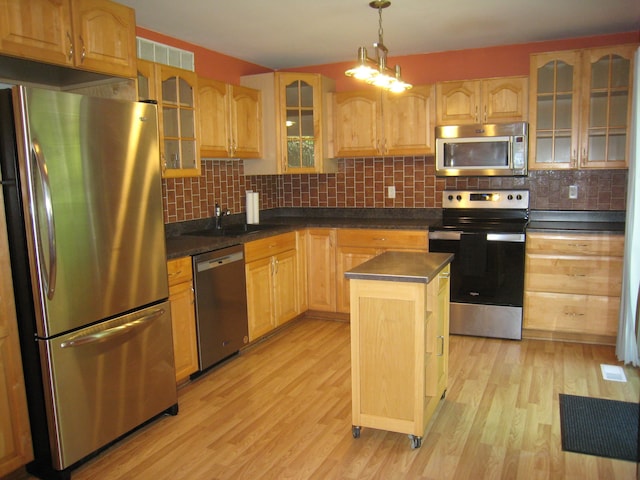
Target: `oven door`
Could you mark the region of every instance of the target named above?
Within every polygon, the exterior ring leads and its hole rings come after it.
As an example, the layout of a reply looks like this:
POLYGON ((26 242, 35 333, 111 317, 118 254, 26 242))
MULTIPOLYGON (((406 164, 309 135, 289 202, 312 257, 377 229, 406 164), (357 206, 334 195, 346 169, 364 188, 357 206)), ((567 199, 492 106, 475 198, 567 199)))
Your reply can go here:
POLYGON ((458 231, 435 231, 429 233, 429 252, 454 253, 454 259, 451 265, 451 332, 455 333, 517 339, 521 338, 522 314, 524 291, 525 233, 465 233, 458 231))

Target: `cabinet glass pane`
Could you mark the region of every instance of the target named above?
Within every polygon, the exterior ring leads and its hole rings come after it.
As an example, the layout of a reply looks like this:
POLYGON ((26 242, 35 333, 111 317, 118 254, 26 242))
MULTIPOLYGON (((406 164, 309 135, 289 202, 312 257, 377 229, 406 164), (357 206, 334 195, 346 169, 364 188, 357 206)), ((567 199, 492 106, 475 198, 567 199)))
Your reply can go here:
POLYGON ((597 89, 608 88, 609 84, 609 65, 610 63, 609 56, 606 56, 593 63, 591 67, 591 89, 597 89))
POLYGON ((162 82, 162 99, 163 103, 178 104, 177 91, 177 81, 176 77, 171 77, 162 82))
POLYGON ((555 129, 570 129, 572 126, 572 95, 558 95, 556 101, 556 106, 555 129))
POLYGON ((590 102, 590 114, 589 127, 603 127, 607 125, 607 108, 608 98, 606 90, 605 92, 592 92, 590 102))
POLYGON ((313 111, 301 111, 301 135, 304 137, 314 137, 314 122, 313 111))
POLYGON ((163 133, 165 137, 179 137, 179 128, 178 109, 175 108, 163 107, 163 133))
POLYGON ((597 133, 595 132, 589 135, 588 147, 589 149, 587 157, 588 161, 602 160, 606 159, 606 136, 603 132, 597 133))
POLYGON ((610 126, 623 127, 627 127, 628 99, 628 91, 623 91, 621 92, 613 92, 612 91, 609 117, 610 115, 609 124, 610 126))
POLYGON ((300 107, 313 108, 313 87, 307 83, 301 80, 300 85, 300 107))
POLYGON ((624 161, 626 158, 626 147, 627 143, 626 130, 612 132, 611 130, 609 138, 609 144, 608 155, 607 160, 612 161, 624 161))
POLYGON ((165 167, 168 169, 179 169, 181 165, 180 162, 180 146, 178 140, 165 140, 164 143, 165 167))
POLYGON ((194 107, 194 95, 192 86, 188 82, 181 78, 179 80, 179 98, 181 106, 194 107))
POLYGON ((556 65, 557 69, 556 92, 572 92, 573 88, 573 66, 570 65, 564 62, 558 61, 556 65))
POLYGON ((621 57, 613 55, 612 60, 612 65, 611 86, 614 88, 624 88, 629 86, 629 79, 630 61, 621 57))
POLYGON ((554 93, 554 62, 551 62, 538 69, 538 76, 537 80, 538 84, 537 89, 538 93, 554 93))
POLYGON ((181 140, 182 154, 182 167, 192 169, 197 168, 196 161, 196 142, 193 140, 181 140))
POLYGON ((288 166, 292 168, 301 167, 314 167, 314 158, 315 144, 314 139, 308 138, 294 139, 290 138, 287 142, 287 154, 288 166))
POLYGON ((301 141, 299 138, 287 138, 287 166, 293 168, 300 167, 301 162, 300 158, 301 152, 300 154, 301 149, 300 145, 301 141))
POLYGON ((180 117, 181 137, 186 137, 195 138, 195 125, 194 110, 184 109, 180 109, 180 117))
POLYGON ((547 130, 553 128, 553 110, 554 100, 553 96, 538 96, 537 107, 537 129, 543 129, 547 130))
POLYGON ((552 137, 541 137, 539 134, 536 140, 536 163, 548 163, 552 162, 553 155, 552 142, 552 137))
POLYGON ((295 80, 293 83, 289 84, 285 87, 286 107, 297 107, 299 104, 299 95, 298 97, 299 90, 298 86, 299 82, 295 80))
POLYGON ((569 135, 565 136, 557 135, 555 139, 554 146, 554 161, 557 163, 569 163, 571 160, 571 138, 569 135))
POLYGON ((287 137, 300 137, 300 126, 301 122, 299 116, 299 111, 295 110, 287 109, 286 123, 287 137))

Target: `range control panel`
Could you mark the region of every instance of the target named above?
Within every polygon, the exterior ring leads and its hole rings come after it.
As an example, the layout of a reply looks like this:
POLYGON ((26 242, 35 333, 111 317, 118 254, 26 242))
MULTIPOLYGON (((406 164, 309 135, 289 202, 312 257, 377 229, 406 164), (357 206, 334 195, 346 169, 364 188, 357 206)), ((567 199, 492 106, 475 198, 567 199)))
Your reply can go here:
POLYGON ((494 209, 529 209, 529 190, 506 190, 484 191, 475 191, 449 190, 443 192, 443 208, 463 208, 467 209, 471 208, 494 209))

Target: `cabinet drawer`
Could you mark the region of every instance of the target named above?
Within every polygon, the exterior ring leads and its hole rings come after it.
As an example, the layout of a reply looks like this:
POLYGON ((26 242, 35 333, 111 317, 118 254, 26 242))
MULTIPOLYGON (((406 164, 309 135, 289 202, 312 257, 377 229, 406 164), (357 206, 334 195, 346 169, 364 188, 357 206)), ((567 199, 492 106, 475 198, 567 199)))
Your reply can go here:
POLYGON ((621 291, 623 257, 581 257, 538 255, 526 254, 526 290, 531 291, 614 296, 619 296, 621 291))
POLYGON ((190 256, 169 260, 167 264, 169 287, 183 282, 192 281, 192 260, 190 256))
POLYGON ((526 292, 525 297, 524 328, 552 331, 604 335, 616 335, 618 323, 619 297, 575 295, 532 292, 526 292))
POLYGON ((245 262, 247 263, 255 260, 272 256, 288 250, 296 250, 296 235, 294 231, 282 234, 273 236, 262 239, 249 242, 244 245, 245 253, 245 262))
POLYGON ((401 249, 422 250, 427 251, 428 246, 427 235, 427 231, 413 230, 358 229, 337 229, 337 242, 338 246, 345 246, 368 247, 387 249, 401 249))
POLYGON ((542 253, 566 255, 601 255, 618 256, 622 257, 624 253, 624 235, 615 235, 559 234, 547 234, 531 233, 527 235, 526 248, 528 253, 542 253))

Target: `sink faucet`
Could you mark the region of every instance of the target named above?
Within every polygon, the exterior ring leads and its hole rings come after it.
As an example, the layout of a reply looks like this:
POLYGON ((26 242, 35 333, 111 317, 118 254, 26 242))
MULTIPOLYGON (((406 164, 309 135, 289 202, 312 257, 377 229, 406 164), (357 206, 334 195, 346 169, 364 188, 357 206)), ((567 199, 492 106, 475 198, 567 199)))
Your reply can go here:
POLYGON ((215 223, 215 229, 217 230, 221 230, 222 228, 222 217, 230 215, 231 211, 227 209, 227 210, 223 212, 219 204, 217 203, 216 202, 214 211, 215 223))

